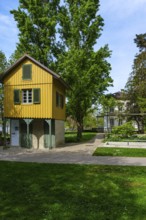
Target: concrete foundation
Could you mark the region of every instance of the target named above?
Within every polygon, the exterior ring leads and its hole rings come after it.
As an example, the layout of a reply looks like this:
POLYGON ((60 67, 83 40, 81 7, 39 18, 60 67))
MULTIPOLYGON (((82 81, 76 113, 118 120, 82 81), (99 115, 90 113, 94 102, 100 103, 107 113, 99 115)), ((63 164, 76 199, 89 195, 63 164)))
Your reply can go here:
POLYGON ((64 125, 64 121, 59 120, 55 120, 55 137, 56 147, 60 145, 63 145, 65 142, 65 137, 64 139, 65 132, 64 125))
POLYGON ((33 121, 33 125, 32 140, 32 147, 35 149, 44 149, 44 125, 43 120, 39 119, 37 119, 33 121))

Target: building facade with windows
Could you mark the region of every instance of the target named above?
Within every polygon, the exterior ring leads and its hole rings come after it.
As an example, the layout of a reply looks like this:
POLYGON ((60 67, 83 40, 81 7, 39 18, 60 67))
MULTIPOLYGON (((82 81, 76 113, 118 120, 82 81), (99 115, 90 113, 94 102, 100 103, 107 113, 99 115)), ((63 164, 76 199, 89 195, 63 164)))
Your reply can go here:
POLYGON ((4 117, 11 120, 10 121, 11 146, 19 146, 23 147, 40 149, 47 148, 52 148, 64 143, 64 131, 65 109, 65 92, 68 86, 59 75, 49 69, 28 55, 25 55, 21 58, 4 73, 1 80, 4 86, 4 117))
POLYGON ((112 128, 115 126, 119 126, 125 123, 126 123, 127 119, 127 116, 126 118, 125 114, 127 103, 127 101, 125 100, 123 100, 122 94, 121 92, 117 92, 113 94, 112 93, 112 97, 116 100, 116 104, 112 107, 108 108, 106 112, 104 114, 104 132, 111 132, 112 128))

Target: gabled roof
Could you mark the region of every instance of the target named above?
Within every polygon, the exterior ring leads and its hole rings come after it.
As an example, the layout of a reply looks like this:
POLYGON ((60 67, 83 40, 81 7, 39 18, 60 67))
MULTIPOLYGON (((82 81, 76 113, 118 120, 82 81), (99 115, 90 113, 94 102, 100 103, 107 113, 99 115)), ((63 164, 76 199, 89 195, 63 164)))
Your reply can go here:
POLYGON ((26 54, 19 59, 10 67, 2 74, 1 75, 0 81, 2 82, 6 76, 8 76, 12 70, 16 67, 23 61, 26 59, 28 59, 38 66, 43 69, 47 72, 53 76, 53 78, 57 79, 58 80, 67 88, 69 88, 69 84, 68 86, 67 84, 61 77, 61 76, 45 66, 39 62, 35 60, 35 59, 30 56, 26 54))
POLYGON ((124 99, 123 94, 123 92, 121 91, 117 91, 119 92, 116 92, 112 94, 114 98, 121 100, 123 100, 124 99))

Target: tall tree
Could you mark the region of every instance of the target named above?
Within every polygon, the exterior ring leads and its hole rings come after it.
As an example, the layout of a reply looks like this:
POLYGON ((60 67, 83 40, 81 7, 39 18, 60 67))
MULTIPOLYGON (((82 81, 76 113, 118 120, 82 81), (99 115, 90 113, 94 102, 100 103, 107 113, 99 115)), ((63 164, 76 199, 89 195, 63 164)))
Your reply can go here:
MULTIPOLYGON (((0 84, 0 115, 2 126, 2 131, 4 135, 5 133, 5 122, 4 118, 3 105, 3 97, 4 99, 3 90, 3 86, 4 85, 0 84)), ((0 50, 0 74, 1 74, 7 69, 8 65, 8 63, 5 55, 4 52, 0 50)))
POLYGON ((19 42, 18 42, 16 50, 12 57, 11 61, 13 62, 14 60, 19 58, 22 54, 27 53, 33 57, 38 60, 43 64, 52 68, 54 68, 54 61, 60 51, 59 50, 59 46, 56 41, 56 32, 57 18, 58 8, 60 0, 19 0, 19 6, 17 10, 12 10, 11 12, 14 16, 16 23, 17 21, 17 26, 19 30, 19 42))
POLYGON ((111 55, 107 45, 106 45, 95 52, 94 47, 97 42, 97 39, 100 37, 102 29, 104 25, 102 17, 98 15, 99 5, 99 0, 64 0, 63 4, 60 8, 59 19, 60 23, 60 27, 59 31, 61 40, 62 40, 65 51, 60 55, 58 69, 62 74, 67 83, 71 86, 71 90, 68 93, 68 101, 67 105, 69 112, 77 123, 78 132, 77 135, 77 139, 80 140, 82 136, 83 120, 86 115, 88 110, 97 100, 99 96, 106 90, 108 86, 112 84, 112 80, 109 73, 111 68, 109 62, 108 64, 107 59, 111 55))
POLYGON ((7 60, 5 55, 3 51, 1 49, 0 52, 0 74, 4 72, 4 70, 6 70, 8 63, 7 65, 7 60))
POLYGON ((129 101, 127 104, 127 109, 130 114, 132 114, 128 117, 131 119, 134 119, 137 123, 139 130, 139 132, 144 132, 144 127, 146 116, 145 118, 146 110, 146 84, 146 34, 139 34, 141 35, 136 35, 136 37, 134 40, 134 41, 139 49, 139 53, 135 56, 133 64, 133 69, 132 73, 131 73, 126 85, 126 90, 127 98, 129 101))
POLYGON ((134 41, 139 49, 140 52, 144 50, 146 50, 146 33, 142 34, 136 35, 136 39, 135 37, 134 41))
POLYGON ((104 25, 103 20, 99 14, 98 16, 99 4, 99 0, 65 0, 60 2, 60 0, 19 0, 20 4, 17 10, 12 10, 11 13, 13 14, 19 29, 19 42, 16 50, 12 57, 12 61, 23 53, 28 53, 45 65, 61 73, 65 80, 71 86, 71 90, 68 93, 68 104, 67 109, 77 123, 78 129, 78 139, 81 139, 83 124, 83 120, 87 112, 96 101, 99 95, 103 93, 106 89, 106 88, 112 84, 112 80, 109 74, 111 67, 107 60, 110 56, 110 52, 107 45, 96 51, 93 49, 96 43, 101 34, 102 29, 104 25), (60 35, 59 43, 56 41, 60 35))

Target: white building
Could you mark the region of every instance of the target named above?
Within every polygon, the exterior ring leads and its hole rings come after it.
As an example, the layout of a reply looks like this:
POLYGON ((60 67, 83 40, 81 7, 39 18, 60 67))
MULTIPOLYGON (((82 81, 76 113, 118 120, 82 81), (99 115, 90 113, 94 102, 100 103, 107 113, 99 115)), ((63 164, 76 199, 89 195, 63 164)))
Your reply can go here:
POLYGON ((126 121, 125 111, 126 111, 127 100, 123 100, 122 95, 122 93, 121 92, 117 92, 111 95, 113 96, 111 97, 115 98, 115 105, 106 109, 108 110, 105 112, 104 113, 104 132, 111 132, 112 128, 115 126, 119 126, 125 123, 126 121))

